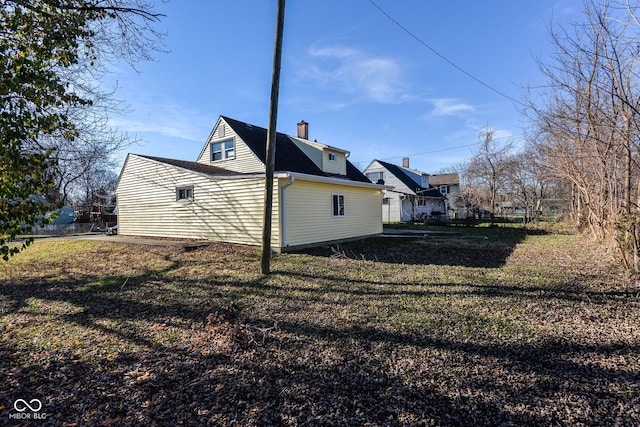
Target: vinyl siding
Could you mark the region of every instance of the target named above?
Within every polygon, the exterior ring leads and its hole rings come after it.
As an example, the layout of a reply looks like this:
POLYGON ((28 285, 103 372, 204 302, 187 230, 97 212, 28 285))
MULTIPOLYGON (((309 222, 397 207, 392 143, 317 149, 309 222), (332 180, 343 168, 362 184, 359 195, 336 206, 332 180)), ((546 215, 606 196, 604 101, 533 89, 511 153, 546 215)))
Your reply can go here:
POLYGON ((381 190, 335 184, 321 183, 303 180, 296 180, 286 191, 286 241, 292 246, 309 244, 319 242, 344 239, 378 234, 382 232, 381 203, 381 190), (345 217, 333 217, 332 212, 332 194, 344 194, 345 206, 345 217))
POLYGON ((212 132, 210 137, 196 162, 214 165, 220 167, 233 171, 241 173, 264 173, 266 169, 264 165, 249 148, 236 134, 230 126, 221 120, 212 132), (211 144, 215 142, 226 140, 233 137, 235 145, 235 158, 227 160, 220 160, 213 162, 211 160, 211 144), (225 125, 225 136, 219 136, 217 130, 221 123, 225 125))
MULTIPOLYGON (((117 186, 118 219, 119 233, 125 235, 201 238, 242 244, 261 245, 264 189, 264 180, 259 177, 218 178, 199 174, 169 165, 129 154, 117 186), (176 189, 180 186, 193 186, 193 201, 176 201, 176 189)), ((274 247, 279 241, 278 198, 274 196, 274 215, 272 233, 274 247)))
POLYGON ((290 138, 298 148, 317 165, 319 169, 323 169, 323 151, 315 146, 314 146, 299 139, 295 138, 290 138))
POLYGON ((326 148, 320 144, 295 138, 291 138, 294 143, 323 171, 332 174, 346 175, 346 158, 344 153, 326 148), (336 155, 336 161, 332 163, 329 159, 329 153, 336 155))
POLYGON ((383 171, 384 175, 384 181, 385 185, 394 187, 395 192, 396 191, 410 194, 414 194, 418 184, 413 188, 409 188, 399 179, 376 161, 371 164, 367 168, 363 173, 378 172, 383 171))
POLYGON ((385 198, 389 198, 389 204, 382 204, 382 218, 383 222, 387 223, 392 222, 401 222, 401 194, 396 192, 391 191, 387 191, 383 194, 385 198))
POLYGON ((329 150, 325 150, 323 154, 323 162, 324 160, 323 171, 328 173, 335 174, 346 175, 346 158, 344 154, 339 152, 329 150), (329 161, 329 153, 336 155, 336 161, 329 161))

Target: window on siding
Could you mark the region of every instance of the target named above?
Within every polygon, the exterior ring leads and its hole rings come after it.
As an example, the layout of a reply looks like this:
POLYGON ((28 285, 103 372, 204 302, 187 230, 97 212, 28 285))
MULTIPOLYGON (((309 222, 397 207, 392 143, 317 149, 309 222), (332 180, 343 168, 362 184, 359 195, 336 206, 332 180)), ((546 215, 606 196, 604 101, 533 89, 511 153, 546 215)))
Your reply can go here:
POLYGON ((215 142, 211 144, 211 157, 212 161, 231 159, 235 158, 235 150, 234 139, 229 139, 223 141, 215 142))
POLYGON ((333 194, 332 197, 332 208, 333 216, 336 217, 341 217, 345 216, 345 204, 344 195, 338 194, 333 194))
POLYGON ((388 205, 390 202, 390 198, 386 197, 382 199, 382 204, 384 205, 388 205))
POLYGON ((192 201, 193 199, 193 186, 184 186, 180 187, 176 187, 176 200, 178 201, 183 200, 192 201))
POLYGON ((372 172, 366 173, 366 176, 371 182, 376 183, 384 182, 384 174, 383 170, 378 172, 372 172))
POLYGON ((336 155, 333 153, 328 153, 328 155, 329 161, 334 162, 338 161, 336 159, 336 155))
POLYGON ((444 195, 446 196, 448 193, 448 186, 444 185, 441 185, 439 188, 439 192, 444 195))

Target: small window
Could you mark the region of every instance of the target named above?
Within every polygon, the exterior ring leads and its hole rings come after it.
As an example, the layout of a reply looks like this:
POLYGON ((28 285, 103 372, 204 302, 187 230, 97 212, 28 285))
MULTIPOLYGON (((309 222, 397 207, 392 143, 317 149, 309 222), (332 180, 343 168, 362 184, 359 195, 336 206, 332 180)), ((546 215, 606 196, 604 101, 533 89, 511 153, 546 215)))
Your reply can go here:
POLYGON ((448 193, 448 186, 444 185, 441 185, 439 188, 439 192, 444 195, 447 195, 448 193))
POLYGON ((336 159, 336 155, 333 153, 328 153, 328 155, 329 161, 334 162, 338 161, 336 159))
POLYGON ((235 158, 235 145, 233 139, 223 141, 215 142, 211 144, 211 157, 212 161, 231 159, 235 158))
POLYGON ((389 205, 390 201, 390 198, 386 197, 382 199, 382 204, 385 205, 389 205))
POLYGON ((336 217, 341 217, 345 216, 345 206, 344 195, 337 194, 333 194, 332 197, 332 206, 333 216, 336 217))
POLYGON ((176 190, 176 200, 178 201, 183 200, 192 201, 193 199, 193 186, 185 186, 183 187, 177 187, 176 190))

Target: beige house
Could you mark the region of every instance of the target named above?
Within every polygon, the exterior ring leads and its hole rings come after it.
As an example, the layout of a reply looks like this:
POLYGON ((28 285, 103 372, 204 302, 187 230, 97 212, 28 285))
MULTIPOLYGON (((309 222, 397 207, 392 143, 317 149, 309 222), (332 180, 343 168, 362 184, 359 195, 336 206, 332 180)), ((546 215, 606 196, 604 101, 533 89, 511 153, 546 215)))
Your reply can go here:
POLYGON ((436 215, 439 216, 446 214, 446 197, 429 183, 429 175, 414 169, 409 168, 409 158, 403 158, 403 165, 399 166, 380 160, 373 160, 367 167, 364 172, 367 177, 371 182, 383 184, 388 187, 383 192, 382 217, 384 223, 422 221, 436 215))
POLYGON ((446 173, 442 174, 433 174, 429 175, 429 184, 439 190, 439 192, 447 198, 446 209, 448 217, 452 219, 467 217, 467 209, 462 198, 460 191, 460 182, 458 173, 446 173))
MULTIPOLYGON (((261 245, 264 196, 266 129, 221 116, 195 162, 129 154, 122 169, 116 190, 119 234, 127 235, 198 238, 252 245, 261 245)), ((381 206, 383 186, 373 184, 347 160, 348 151, 308 140, 308 124, 300 122, 297 137, 277 133, 272 230, 272 249, 277 252, 316 244, 340 241, 380 234, 382 230, 381 206)))

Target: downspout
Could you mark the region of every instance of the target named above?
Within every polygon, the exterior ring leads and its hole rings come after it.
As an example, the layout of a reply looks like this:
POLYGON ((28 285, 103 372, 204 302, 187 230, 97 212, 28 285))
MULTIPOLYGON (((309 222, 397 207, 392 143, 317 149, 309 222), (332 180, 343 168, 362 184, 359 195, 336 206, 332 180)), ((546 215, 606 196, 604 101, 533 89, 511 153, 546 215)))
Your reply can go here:
POLYGON ((292 185, 295 179, 291 174, 289 177, 289 182, 285 184, 281 187, 281 223, 282 247, 288 247, 289 245, 286 238, 286 188, 292 185))

